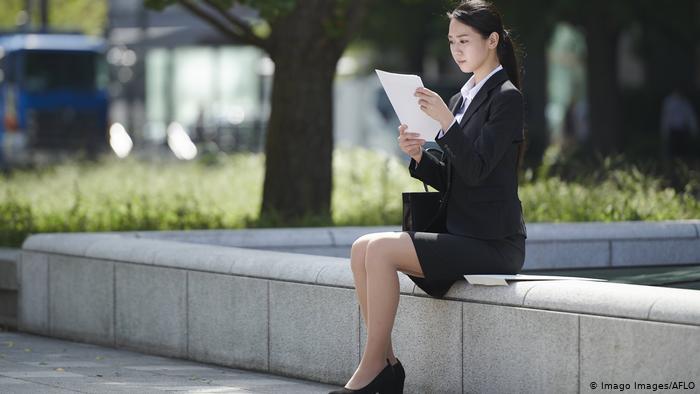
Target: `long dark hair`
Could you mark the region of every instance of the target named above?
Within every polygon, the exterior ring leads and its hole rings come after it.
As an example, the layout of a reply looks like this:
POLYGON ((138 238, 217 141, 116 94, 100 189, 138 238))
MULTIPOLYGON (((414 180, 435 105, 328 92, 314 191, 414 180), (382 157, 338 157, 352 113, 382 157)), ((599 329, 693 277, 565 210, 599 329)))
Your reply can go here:
MULTIPOLYGON (((499 61, 508 75, 509 80, 513 83, 516 88, 521 89, 521 78, 519 62, 516 56, 516 50, 517 46, 510 33, 503 25, 501 15, 493 4, 484 0, 463 0, 453 11, 447 13, 448 18, 458 20, 464 24, 470 26, 481 34, 484 39, 488 38, 491 33, 496 32, 499 36, 499 40, 497 48, 497 54, 499 61)), ((526 142, 519 144, 518 153, 518 167, 524 153, 526 142)))

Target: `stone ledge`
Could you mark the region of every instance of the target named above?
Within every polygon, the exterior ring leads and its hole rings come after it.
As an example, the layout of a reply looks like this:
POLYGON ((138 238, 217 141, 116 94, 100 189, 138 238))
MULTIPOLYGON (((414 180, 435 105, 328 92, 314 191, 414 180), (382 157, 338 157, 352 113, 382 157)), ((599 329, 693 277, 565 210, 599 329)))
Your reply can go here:
POLYGON ((19 250, 15 249, 0 248, 0 327, 7 329, 16 329, 17 325, 17 301, 18 291, 17 268, 17 262, 20 254, 19 250))
MULTIPOLYGON (((401 231, 401 226, 352 226, 344 227, 291 228, 224 230, 153 231, 121 233, 143 238, 154 238, 254 248, 275 246, 279 247, 304 245, 311 246, 349 246, 358 237, 369 232, 392 231, 401 231)), ((673 221, 633 221, 611 222, 570 222, 556 223, 540 222, 527 224, 528 240, 534 242, 571 241, 599 241, 641 239, 647 240, 662 239, 700 239, 700 220, 677 220, 673 221)))
POLYGON ((16 262, 20 254, 19 250, 15 249, 0 248, 0 291, 17 291, 16 268, 16 262))
MULTIPOLYGON (((604 223, 600 222, 565 223, 532 223, 527 225, 528 233, 524 270, 596 267, 613 267, 653 265, 674 265, 700 263, 700 220, 682 220, 652 222, 636 221, 604 223)), ((341 227, 217 230, 171 231, 110 233, 114 235, 129 236, 139 238, 257 249, 348 258, 352 241, 365 233, 400 231, 400 226, 378 226, 374 227, 341 227)))
MULTIPOLYGON (((360 318, 348 259, 148 239, 110 234, 48 234, 32 236, 22 249, 19 267, 20 293, 18 322, 20 330, 75 340, 94 343, 337 384, 344 384, 357 366, 365 343, 366 330, 360 318)), ((495 391, 502 392, 588 392, 588 382, 604 375, 609 381, 624 379, 628 381, 681 380, 700 375, 700 365, 694 362, 700 349, 700 295, 699 291, 584 281, 548 282, 516 282, 504 287, 475 286, 460 280, 441 301, 427 296, 404 275, 400 274, 400 302, 392 337, 395 350, 407 370, 406 393, 495 391), (656 350, 649 347, 659 337, 664 341, 656 350)))
MULTIPOLYGON (((348 288, 354 288, 353 276, 347 259, 331 257, 217 246, 207 246, 199 244, 136 238, 111 234, 67 234, 41 234, 33 236, 25 242, 24 250, 52 254, 185 270, 207 272, 278 281, 285 281, 348 288)), ((506 287, 495 287, 472 285, 463 280, 456 282, 444 297, 451 300, 521 307, 675 323, 700 325, 700 308, 695 308, 700 302, 700 292, 693 290, 673 289, 627 284, 570 280, 566 281, 537 281, 515 282, 506 287)), ((429 297, 404 274, 400 276, 400 291, 404 294, 429 297)))

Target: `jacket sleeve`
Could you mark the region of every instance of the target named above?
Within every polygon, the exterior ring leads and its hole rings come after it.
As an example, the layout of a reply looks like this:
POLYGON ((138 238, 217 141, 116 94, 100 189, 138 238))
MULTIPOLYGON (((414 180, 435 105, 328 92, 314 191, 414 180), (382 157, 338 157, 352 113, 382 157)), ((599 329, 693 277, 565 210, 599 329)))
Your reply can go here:
POLYGON ((444 162, 442 162, 436 157, 421 147, 422 151, 422 156, 420 162, 416 164, 416 162, 412 157, 409 166, 409 172, 411 176, 424 182, 439 191, 444 191, 446 184, 446 167, 444 162))
POLYGON ((485 179, 497 165, 512 144, 523 140, 523 101, 521 91, 513 89, 497 93, 490 103, 490 115, 482 127, 481 133, 473 143, 460 130, 457 124, 453 124, 448 130, 443 137, 435 140, 447 154, 447 158, 452 163, 457 174, 467 185, 477 185, 485 179))

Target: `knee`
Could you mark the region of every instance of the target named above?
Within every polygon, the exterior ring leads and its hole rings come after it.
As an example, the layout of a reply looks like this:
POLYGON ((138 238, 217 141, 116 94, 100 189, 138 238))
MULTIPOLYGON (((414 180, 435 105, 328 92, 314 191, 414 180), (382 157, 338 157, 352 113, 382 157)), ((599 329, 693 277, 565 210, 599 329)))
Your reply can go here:
POLYGON ((390 264, 392 263, 388 255, 388 251, 390 250, 390 245, 391 239, 381 238, 370 239, 366 247, 365 260, 365 269, 369 270, 390 264))
POLYGON ((359 272, 365 270, 365 256, 367 247, 370 241, 370 237, 367 235, 363 235, 353 242, 351 249, 351 269, 356 272, 359 272))

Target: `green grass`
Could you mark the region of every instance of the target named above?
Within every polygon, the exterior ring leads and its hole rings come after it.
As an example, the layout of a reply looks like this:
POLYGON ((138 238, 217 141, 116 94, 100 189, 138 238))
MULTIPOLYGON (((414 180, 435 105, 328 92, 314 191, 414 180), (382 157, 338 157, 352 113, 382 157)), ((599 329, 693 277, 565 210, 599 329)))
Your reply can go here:
MULTIPOLYGON (((19 246, 29 233, 48 232, 107 231, 236 228, 259 226, 257 221, 261 200, 264 157, 256 154, 236 154, 188 162, 106 158, 95 164, 68 163, 36 170, 16 171, 12 177, 0 178, 0 246, 19 246)), ((700 218, 700 205, 690 188, 682 192, 666 187, 659 179, 644 174, 632 165, 624 168, 606 169, 569 181, 554 177, 533 180, 532 171, 524 175, 520 190, 526 222, 653 220, 700 218)), ((422 191, 422 183, 410 177, 404 161, 376 152, 358 149, 337 149, 334 156, 334 180, 332 206, 332 225, 398 225, 401 221, 401 191, 422 191)))

